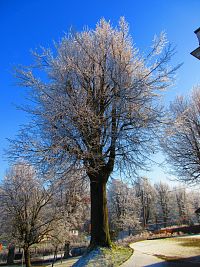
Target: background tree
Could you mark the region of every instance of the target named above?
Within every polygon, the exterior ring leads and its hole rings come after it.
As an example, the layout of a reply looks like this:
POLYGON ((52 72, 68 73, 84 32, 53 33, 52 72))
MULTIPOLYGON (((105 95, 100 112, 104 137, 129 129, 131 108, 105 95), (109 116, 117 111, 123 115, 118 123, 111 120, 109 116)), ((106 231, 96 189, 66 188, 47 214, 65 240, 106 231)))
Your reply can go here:
POLYGON ((10 234, 10 239, 14 240, 24 249, 25 263, 27 267, 31 266, 29 249, 31 245, 39 243, 44 239, 47 238, 52 229, 52 224, 56 219, 56 212, 52 205, 50 205, 52 198, 53 191, 42 186, 41 181, 36 176, 35 170, 29 165, 25 163, 19 163, 12 167, 5 177, 1 185, 0 203, 2 211, 1 222, 2 229, 10 234))
MULTIPOLYGON (((7 258, 7 264, 10 265, 14 264, 15 252, 15 241, 17 240, 14 240, 12 233, 10 230, 10 226, 7 222, 7 215, 1 202, 1 197, 0 199, 0 215, 1 213, 0 220, 0 239, 2 240, 6 240, 7 244, 8 251, 7 258)), ((2 189, 0 185, 0 196, 3 196, 4 194, 3 190, 2 189)))
POLYGON ((170 211, 172 208, 170 198, 171 198, 171 194, 170 189, 168 185, 168 184, 160 182, 154 185, 156 192, 156 199, 158 206, 159 211, 161 211, 157 214, 161 215, 158 217, 162 217, 164 226, 165 228, 167 225, 168 221, 170 221, 170 211))
POLYGON ((196 211, 200 208, 200 194, 199 190, 195 191, 191 191, 190 193, 190 197, 189 198, 191 202, 191 204, 193 211, 193 216, 192 221, 194 221, 195 222, 197 218, 197 222, 200 223, 200 214, 195 212, 196 211))
POLYGON ((175 189, 175 195, 177 208, 178 218, 179 224, 190 224, 191 219, 194 214, 194 210, 191 210, 191 204, 189 200, 189 194, 187 194, 186 189, 182 187, 178 187, 176 188, 175 189))
POLYGON ((53 231, 52 236, 52 242, 56 250, 58 246, 65 244, 66 252, 65 250, 64 258, 69 257, 69 246, 73 238, 71 234, 71 230, 78 230, 81 237, 80 232, 84 232, 84 226, 89 217, 90 204, 89 193, 89 185, 87 181, 82 179, 82 175, 78 174, 69 174, 68 173, 69 177, 61 182, 59 180, 59 185, 56 192, 54 196, 55 204, 56 202, 57 209, 60 215, 60 220, 56 227, 53 231))
POLYGON ((170 109, 170 119, 169 121, 170 127, 166 126, 165 132, 165 136, 162 141, 162 146, 167 157, 168 162, 175 172, 179 177, 179 180, 195 183, 199 182, 200 174, 200 112, 200 88, 196 87, 193 91, 190 97, 177 97, 175 101, 171 104, 170 109))
POLYGON ((37 65, 29 67, 18 69, 16 76, 22 86, 29 87, 32 106, 23 108, 33 116, 32 123, 22 130, 18 140, 12 142, 10 152, 12 158, 21 157, 41 165, 43 170, 53 167, 57 174, 65 172, 70 168, 83 168, 90 180, 91 194, 91 247, 111 245, 109 233, 106 191, 106 184, 114 168, 119 168, 125 172, 134 171, 145 168, 145 162, 147 158, 155 149, 153 143, 162 115, 162 111, 157 102, 161 91, 165 90, 171 83, 176 68, 170 68, 168 64, 174 52, 170 46, 166 46, 166 37, 163 32, 159 37, 155 37, 152 50, 146 57, 142 57, 134 46, 128 31, 128 25, 122 17, 118 27, 114 28, 103 19, 97 25, 95 30, 85 30, 79 33, 66 35, 55 47, 56 55, 48 49, 43 49, 42 54, 34 53, 37 65), (46 77, 42 80, 43 74, 38 79, 35 67, 44 72, 46 77))
POLYGON ((115 235, 116 235, 121 231, 123 230, 128 231, 129 235, 133 232, 133 228, 136 232, 140 227, 139 220, 140 215, 140 211, 139 202, 133 189, 133 188, 127 186, 126 184, 119 180, 115 179, 113 179, 108 188, 108 198, 109 202, 108 207, 110 220, 111 230, 114 231, 115 235))
POLYGON ((146 228, 147 225, 150 220, 151 219, 152 219, 154 213, 155 195, 155 191, 148 179, 149 178, 144 177, 140 177, 135 181, 134 186, 136 191, 136 195, 140 202, 140 206, 141 210, 140 211, 141 215, 142 223, 143 228, 146 228))

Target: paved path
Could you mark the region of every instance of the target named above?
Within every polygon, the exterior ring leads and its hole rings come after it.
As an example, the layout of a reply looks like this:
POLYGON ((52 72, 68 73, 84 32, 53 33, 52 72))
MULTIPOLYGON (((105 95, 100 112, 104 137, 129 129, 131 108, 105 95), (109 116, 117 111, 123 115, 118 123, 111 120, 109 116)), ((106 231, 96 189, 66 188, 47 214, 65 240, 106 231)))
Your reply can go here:
POLYGON ((168 239, 162 239, 158 240, 149 240, 138 242, 131 244, 131 246, 134 250, 134 253, 128 261, 121 265, 121 267, 143 267, 147 266, 158 267, 167 267, 165 266, 172 267, 179 266, 183 267, 196 266, 200 266, 199 256, 200 254, 199 248, 188 247, 180 246, 180 242, 172 240, 168 239), (167 262, 159 258, 155 255, 160 255, 168 257, 178 258, 182 258, 183 260, 175 262, 170 261, 167 262))
POLYGON ((149 266, 155 264, 156 267, 167 266, 165 261, 156 257, 151 254, 142 251, 142 250, 140 246, 137 245, 142 242, 138 242, 138 243, 131 244, 130 247, 134 249, 134 253, 133 254, 128 261, 124 263, 121 267, 138 267, 149 266))

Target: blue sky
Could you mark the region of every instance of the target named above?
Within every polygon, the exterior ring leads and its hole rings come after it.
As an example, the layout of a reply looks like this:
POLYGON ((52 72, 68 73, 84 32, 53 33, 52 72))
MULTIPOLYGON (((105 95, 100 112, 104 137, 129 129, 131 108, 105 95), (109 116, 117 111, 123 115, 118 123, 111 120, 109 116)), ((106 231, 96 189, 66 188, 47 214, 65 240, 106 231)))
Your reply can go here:
MULTIPOLYGON (((177 80, 175 86, 166 93, 166 103, 180 93, 187 94, 195 84, 200 83, 200 61, 191 56, 190 52, 198 46, 198 42, 193 31, 200 26, 200 0, 194 0, 120 0, 106 0, 97 1, 87 0, 83 1, 51 0, 0 0, 0 34, 1 38, 0 45, 0 126, 0 180, 7 169, 7 164, 3 158, 3 150, 7 145, 6 138, 12 138, 16 135, 20 125, 24 124, 28 119, 26 114, 16 109, 15 104, 18 105, 25 102, 23 89, 16 86, 15 81, 12 76, 12 67, 18 64, 31 64, 32 60, 30 53, 30 49, 35 49, 41 45, 47 47, 51 47, 53 40, 58 41, 71 26, 77 31, 81 30, 87 24, 90 28, 94 28, 97 21, 102 17, 110 20, 114 26, 121 16, 125 16, 130 25, 130 31, 133 38, 134 42, 141 52, 147 51, 155 34, 159 34, 162 30, 166 30, 169 41, 176 46, 177 53, 174 58, 172 63, 185 63, 177 73, 177 80)), ((166 176, 160 168, 154 167, 152 172, 147 175, 156 180, 161 179, 166 176)))

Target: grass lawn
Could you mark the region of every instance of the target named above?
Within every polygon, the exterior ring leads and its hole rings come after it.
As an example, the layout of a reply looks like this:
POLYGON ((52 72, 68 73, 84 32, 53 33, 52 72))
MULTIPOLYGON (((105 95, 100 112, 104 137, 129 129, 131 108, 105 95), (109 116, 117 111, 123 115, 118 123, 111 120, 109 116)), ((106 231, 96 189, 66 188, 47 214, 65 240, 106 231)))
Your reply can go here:
POLYGON ((181 236, 180 238, 178 237, 174 238, 170 238, 170 241, 174 241, 179 243, 180 246, 187 247, 193 247, 200 248, 200 238, 190 237, 187 238, 187 237, 182 238, 181 236))
POLYGON ((165 242, 167 246, 172 245, 174 252, 177 251, 177 255, 170 255, 171 253, 170 252, 166 252, 166 254, 155 253, 154 256, 155 256, 169 262, 177 263, 181 264, 181 262, 183 266, 200 266, 200 238, 198 238, 187 236, 189 237, 186 236, 182 237, 178 237, 163 239, 163 245, 165 248, 165 242), (176 247, 174 247, 176 243, 177 249, 176 248, 176 247), (191 251, 191 255, 190 257, 190 253, 191 251))
POLYGON ((196 247, 200 248, 200 239, 184 238, 186 239, 182 239, 180 242, 181 247, 182 246, 191 247, 196 247))

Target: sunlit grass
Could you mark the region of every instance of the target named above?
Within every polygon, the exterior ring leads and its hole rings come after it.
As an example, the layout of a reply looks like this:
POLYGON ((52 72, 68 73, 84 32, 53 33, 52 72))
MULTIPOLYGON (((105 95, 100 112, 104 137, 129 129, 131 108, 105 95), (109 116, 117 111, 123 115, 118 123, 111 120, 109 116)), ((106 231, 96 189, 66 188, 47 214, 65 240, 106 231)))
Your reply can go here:
POLYGON ((186 247, 195 247, 200 248, 200 240, 198 239, 188 239, 190 238, 181 240, 180 245, 186 247))
POLYGON ((119 266, 127 260, 129 259, 133 252, 132 248, 127 247, 123 247, 115 246, 110 249, 106 248, 98 248, 95 250, 93 250, 87 254, 82 257, 74 266, 79 267, 83 267, 81 266, 87 267, 102 267, 102 266, 106 267, 110 266, 117 267, 119 266))
POLYGON ((195 247, 200 248, 200 239, 190 238, 182 238, 176 237, 178 238, 171 238, 166 241, 170 241, 169 240, 173 242, 174 241, 179 243, 179 245, 186 247, 195 247))

